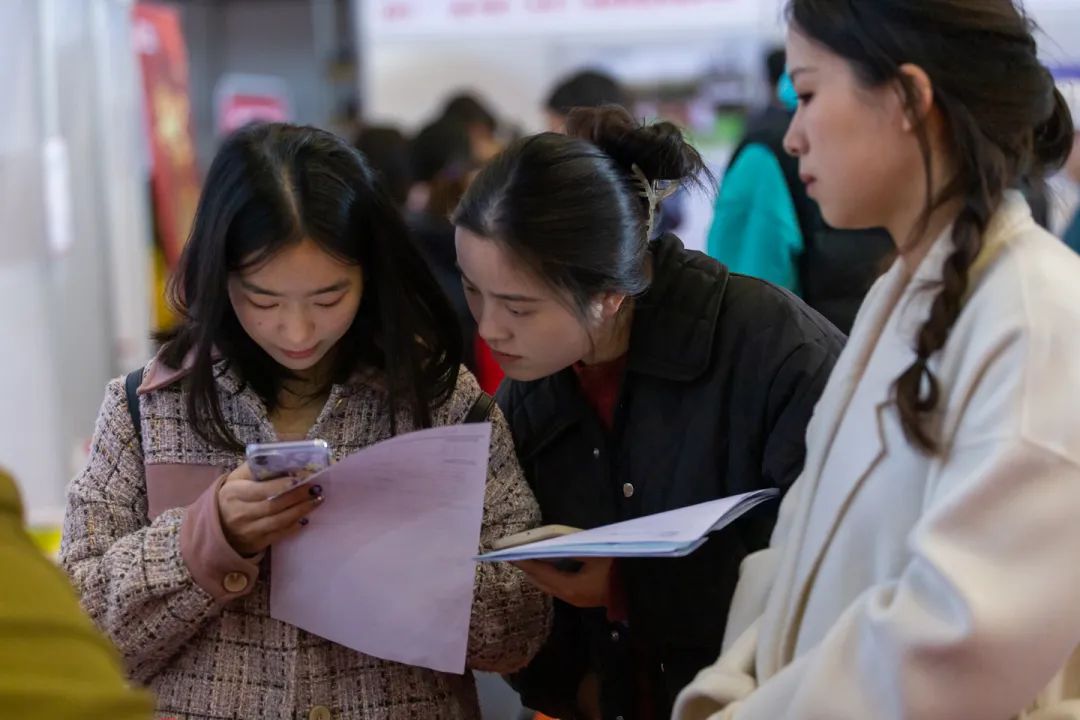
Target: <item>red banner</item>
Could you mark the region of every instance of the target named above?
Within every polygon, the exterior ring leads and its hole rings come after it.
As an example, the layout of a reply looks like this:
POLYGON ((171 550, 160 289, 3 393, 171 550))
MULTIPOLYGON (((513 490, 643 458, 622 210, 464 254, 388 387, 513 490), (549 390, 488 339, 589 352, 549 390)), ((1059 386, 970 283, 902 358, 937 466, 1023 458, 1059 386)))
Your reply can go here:
POLYGON ((200 189, 191 119, 187 56, 178 11, 166 6, 136 4, 133 9, 135 44, 142 72, 146 109, 146 123, 151 151, 154 210, 161 248, 170 268, 175 267, 191 229, 200 189))

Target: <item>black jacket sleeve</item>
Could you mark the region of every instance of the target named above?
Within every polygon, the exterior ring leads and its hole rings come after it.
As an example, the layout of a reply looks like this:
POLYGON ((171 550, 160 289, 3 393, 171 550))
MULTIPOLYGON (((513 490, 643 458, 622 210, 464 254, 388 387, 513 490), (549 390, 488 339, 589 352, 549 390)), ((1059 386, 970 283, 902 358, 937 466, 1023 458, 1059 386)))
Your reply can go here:
MULTIPOLYGON (((784 495, 803 470, 806 452, 805 437, 808 425, 846 339, 835 327, 808 309, 796 313, 789 309, 781 325, 768 333, 773 339, 761 345, 747 358, 764 370, 761 402, 764 410, 755 444, 760 450, 760 487, 775 487, 784 495)), ((749 548, 755 549, 768 546, 776 512, 768 513, 751 513, 741 525, 743 536, 749 548)))
POLYGON ((762 471, 769 484, 786 492, 802 470, 805 458, 805 431, 842 347, 838 332, 799 344, 779 366, 770 386, 767 399, 768 428, 765 440, 762 471))

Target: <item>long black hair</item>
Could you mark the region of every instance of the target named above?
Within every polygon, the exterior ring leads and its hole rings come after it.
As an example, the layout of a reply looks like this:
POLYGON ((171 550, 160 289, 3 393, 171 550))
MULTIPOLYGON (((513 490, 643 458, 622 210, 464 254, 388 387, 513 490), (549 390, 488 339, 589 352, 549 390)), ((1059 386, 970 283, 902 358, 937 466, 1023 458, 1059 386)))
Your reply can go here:
POLYGON ((376 372, 389 393, 392 425, 399 409, 410 411, 417 426, 430 426, 431 408, 445 402, 455 387, 462 349, 453 311, 411 240, 403 220, 391 197, 357 150, 335 135, 315 128, 281 124, 258 124, 239 130, 225 141, 209 169, 190 237, 170 288, 170 299, 183 321, 164 338, 163 361, 178 368, 189 356, 194 365, 186 380, 188 417, 196 432, 211 444, 229 450, 242 447, 224 420, 214 377, 215 349, 272 410, 290 371, 276 362, 243 330, 230 302, 227 285, 230 274, 259 264, 286 248, 308 239, 339 260, 363 268, 364 294, 354 321, 335 349, 331 382, 343 382, 358 371, 376 372))
POLYGON ((924 231, 934 210, 959 199, 963 206, 951 232, 955 249, 945 262, 943 280, 931 310, 916 339, 917 360, 895 381, 895 394, 904 430, 911 442, 927 453, 937 452, 938 444, 925 422, 940 403, 940 387, 927 362, 944 345, 960 313, 969 281, 969 270, 982 248, 984 232, 1008 189, 1024 177, 1035 177, 1064 164, 1072 144, 1073 126, 1069 111, 1047 68, 1039 60, 1031 21, 1009 0, 790 0, 787 12, 795 30, 847 60, 861 83, 872 88, 896 82, 902 86, 911 116, 917 119, 928 189, 920 230, 924 231), (934 189, 929 137, 923 119, 916 110, 918 93, 900 67, 909 63, 920 67, 932 81, 935 104, 947 123, 948 139, 958 172, 944 187, 934 189))
POLYGON ((665 122, 642 126, 619 106, 573 110, 568 120, 567 135, 544 133, 516 141, 487 165, 474 180, 451 218, 455 225, 503 245, 551 286, 568 293, 583 318, 589 301, 598 293, 613 291, 633 296, 645 292, 650 282, 647 261, 650 221, 657 209, 646 196, 645 186, 670 182, 698 182, 705 171, 703 160, 675 125, 665 122))

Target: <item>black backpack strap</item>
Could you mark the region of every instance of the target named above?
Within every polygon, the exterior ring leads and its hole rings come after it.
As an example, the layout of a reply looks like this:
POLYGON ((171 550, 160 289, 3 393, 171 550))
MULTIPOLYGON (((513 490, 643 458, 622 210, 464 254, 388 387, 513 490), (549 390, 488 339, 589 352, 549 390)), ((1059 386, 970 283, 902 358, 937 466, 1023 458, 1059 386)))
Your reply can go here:
POLYGON ((490 418, 494 405, 494 397, 483 391, 472 405, 462 423, 469 424, 487 422, 490 418))
POLYGON ((128 409, 138 442, 142 444, 141 412, 139 398, 137 392, 142 383, 144 375, 144 367, 131 372, 126 376, 125 385, 126 400, 128 409))

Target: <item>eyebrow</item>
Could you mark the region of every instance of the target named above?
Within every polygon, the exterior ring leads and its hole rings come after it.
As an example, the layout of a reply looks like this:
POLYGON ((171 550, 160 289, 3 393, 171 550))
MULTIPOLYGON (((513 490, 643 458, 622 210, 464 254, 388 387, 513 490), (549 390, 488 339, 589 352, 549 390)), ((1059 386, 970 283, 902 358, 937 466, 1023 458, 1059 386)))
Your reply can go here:
MULTIPOLYGON (((528 296, 513 294, 507 294, 493 293, 493 297, 501 300, 510 302, 533 303, 537 303, 542 301, 542 299, 528 296)), ((475 287, 475 283, 472 282, 456 262, 455 266, 461 275, 464 281, 475 287)))
MULTIPOLYGON (((349 280, 342 280, 329 286, 307 293, 305 297, 311 297, 346 290, 350 285, 349 280)), ((283 297, 284 294, 265 289, 253 284, 246 280, 241 279, 240 283, 245 290, 254 294, 272 297, 283 297)))
POLYGON ((788 72, 789 78, 793 81, 800 75, 809 73, 816 72, 817 68, 811 67, 803 66, 791 69, 788 72))

